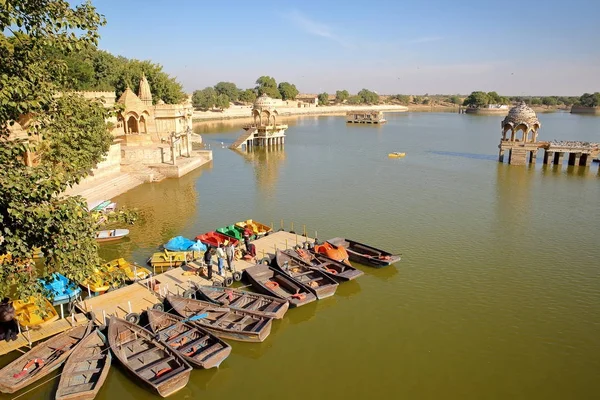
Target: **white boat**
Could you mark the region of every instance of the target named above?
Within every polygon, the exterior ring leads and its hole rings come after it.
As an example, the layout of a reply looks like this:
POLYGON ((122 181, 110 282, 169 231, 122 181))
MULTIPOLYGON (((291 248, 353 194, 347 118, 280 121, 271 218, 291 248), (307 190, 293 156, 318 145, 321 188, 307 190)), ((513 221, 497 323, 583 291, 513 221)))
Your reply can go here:
POLYGON ((129 229, 113 229, 111 230, 104 230, 96 232, 96 240, 99 242, 103 242, 117 240, 121 239, 129 234, 129 229))
POLYGON ((110 212, 115 210, 116 208, 116 203, 112 202, 109 200, 99 200, 101 201, 97 201, 89 203, 88 204, 88 210, 91 212, 110 212))

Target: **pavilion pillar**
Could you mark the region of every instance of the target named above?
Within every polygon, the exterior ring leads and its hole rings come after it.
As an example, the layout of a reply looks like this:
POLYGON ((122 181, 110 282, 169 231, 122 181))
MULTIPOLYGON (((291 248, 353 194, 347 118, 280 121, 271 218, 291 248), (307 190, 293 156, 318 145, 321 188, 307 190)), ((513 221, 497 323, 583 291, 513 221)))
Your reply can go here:
POLYGON ((579 165, 582 166, 588 167, 591 165, 592 159, 591 154, 582 154, 580 160, 579 165))
POLYGON ((499 151, 499 156, 498 160, 501 164, 504 160, 504 149, 501 148, 499 151))
POLYGON ((554 164, 557 165, 561 165, 563 164, 563 160, 564 152, 555 152, 554 157, 554 164))
POLYGON ((545 150, 543 163, 548 165, 552 164, 552 159, 554 155, 554 153, 553 151, 545 150))
POLYGON ((569 158, 569 165, 574 165, 572 166, 579 165, 581 154, 582 153, 570 153, 569 158))
POLYGON ((536 162, 537 154, 537 150, 533 151, 531 151, 530 154, 529 163, 531 164, 535 164, 536 162))

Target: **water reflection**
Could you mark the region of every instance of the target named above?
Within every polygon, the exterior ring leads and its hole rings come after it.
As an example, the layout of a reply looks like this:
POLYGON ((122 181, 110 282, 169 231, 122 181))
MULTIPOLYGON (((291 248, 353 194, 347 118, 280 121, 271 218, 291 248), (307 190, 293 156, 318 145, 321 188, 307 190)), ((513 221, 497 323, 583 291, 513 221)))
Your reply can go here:
POLYGON ((286 156, 283 144, 265 147, 258 147, 247 151, 233 150, 238 154, 243 157, 245 161, 253 166, 255 179, 259 188, 265 189, 265 193, 272 193, 277 183, 281 165, 285 162, 286 156))
POLYGON ((346 298, 352 297, 353 296, 357 294, 361 291, 360 283, 356 280, 351 280, 353 281, 344 282, 340 284, 336 292, 336 295, 346 298))
MULTIPOLYGON (((355 263, 352 264, 355 266, 360 266, 359 270, 361 270, 367 275, 373 276, 384 281, 388 281, 395 277, 398 273, 398 268, 394 265, 392 265, 380 268, 375 268, 355 263)), ((401 263, 405 261, 400 261, 401 263)))

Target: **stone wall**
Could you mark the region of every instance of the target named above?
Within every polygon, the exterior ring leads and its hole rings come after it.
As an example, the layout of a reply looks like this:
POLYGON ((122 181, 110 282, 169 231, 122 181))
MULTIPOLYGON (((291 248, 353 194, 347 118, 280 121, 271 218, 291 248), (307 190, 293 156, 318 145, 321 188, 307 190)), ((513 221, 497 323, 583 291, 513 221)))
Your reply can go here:
POLYGON ((573 105, 570 112, 574 114, 585 114, 600 115, 600 107, 588 107, 573 105))
POLYGON ((169 145, 158 145, 154 146, 125 147, 121 150, 121 164, 158 164, 171 162, 171 153, 169 145))
POLYGON ((466 108, 464 112, 468 114, 481 115, 487 115, 504 116, 508 115, 509 110, 508 108, 504 109, 484 108, 466 108))

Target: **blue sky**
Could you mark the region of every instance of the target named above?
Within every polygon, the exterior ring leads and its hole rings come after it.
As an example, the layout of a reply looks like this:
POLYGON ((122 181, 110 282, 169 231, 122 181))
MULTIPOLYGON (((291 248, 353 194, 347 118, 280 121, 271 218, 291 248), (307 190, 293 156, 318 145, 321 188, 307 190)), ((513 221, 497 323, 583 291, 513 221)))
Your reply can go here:
POLYGON ((600 91, 600 0, 545 1, 429 0, 408 2, 379 0, 364 1, 260 1, 222 1, 94 0, 94 4, 107 19, 107 25, 101 29, 100 48, 129 58, 148 59, 163 65, 166 72, 177 77, 188 92, 213 85, 219 81, 233 81, 241 88, 252 87, 257 77, 267 75, 296 84, 300 92, 311 93, 344 89, 355 92, 365 87, 383 94, 468 93, 474 90, 496 91, 505 95, 538 94, 579 95, 584 92, 600 91))

